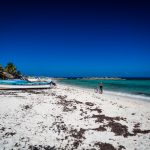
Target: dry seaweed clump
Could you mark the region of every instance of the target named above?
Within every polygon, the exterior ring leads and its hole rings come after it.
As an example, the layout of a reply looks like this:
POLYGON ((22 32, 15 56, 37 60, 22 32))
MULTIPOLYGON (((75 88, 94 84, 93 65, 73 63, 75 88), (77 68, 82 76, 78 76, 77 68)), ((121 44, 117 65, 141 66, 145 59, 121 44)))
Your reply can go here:
POLYGON ((118 117, 111 117, 101 114, 103 115, 93 115, 92 118, 96 118, 95 122, 100 122, 101 124, 104 120, 109 121, 117 121, 124 120, 125 122, 126 118, 118 117))
POLYGON ((108 122, 108 123, 104 125, 99 127, 99 128, 92 129, 92 130, 101 131, 106 131, 106 128, 104 127, 109 127, 111 129, 111 133, 112 132, 117 136, 125 136, 123 137, 134 136, 138 134, 138 133, 141 134, 145 134, 150 133, 150 130, 143 130, 139 129, 140 125, 140 123, 135 124, 133 129, 133 133, 131 133, 128 131, 128 127, 125 125, 120 124, 122 123, 115 122, 118 121, 122 120, 126 121, 126 118, 118 117, 111 117, 101 114, 103 115, 93 115, 92 118, 96 118, 95 122, 102 123, 104 122, 104 120, 108 122))
POLYGON ((112 145, 108 143, 96 142, 98 143, 93 144, 97 147, 101 149, 99 150, 116 150, 116 148, 112 145))
POLYGON ((59 95, 55 98, 58 98, 60 100, 56 103, 63 106, 63 110, 64 112, 75 111, 73 110, 77 109, 77 106, 76 108, 75 103, 80 103, 80 102, 72 100, 66 100, 67 96, 66 95, 62 96, 63 95, 59 95))
POLYGON ((32 105, 23 105, 22 110, 25 110, 32 109, 32 105))
POLYGON ((63 107, 63 111, 66 112, 72 111, 78 108, 75 106, 74 107, 73 101, 68 101, 64 99, 61 99, 57 104, 64 106, 63 107))
POLYGON ((73 101, 77 104, 83 104, 83 102, 75 100, 74 98, 73 101))
POLYGON ((85 104, 89 106, 94 106, 94 104, 90 102, 86 102, 85 104))
POLYGON ((136 123, 134 126, 133 133, 132 135, 134 136, 138 134, 146 134, 150 133, 150 130, 141 130, 140 127, 140 123, 136 123))
POLYGON ((97 108, 91 109, 89 108, 90 111, 97 111, 97 113, 101 113, 102 111, 102 109, 97 108))
POLYGON ((30 145, 28 149, 31 150, 56 150, 56 148, 54 147, 49 146, 35 145, 34 146, 30 145))
POLYGON ((84 138, 84 134, 86 130, 81 128, 78 132, 77 129, 71 130, 70 132, 72 136, 73 137, 77 139, 81 139, 84 138))
POLYGON ((78 132, 77 129, 74 129, 70 131, 71 136, 75 139, 74 140, 73 145, 76 150, 81 143, 82 143, 83 139, 85 139, 84 134, 86 130, 81 128, 80 129, 78 132))
POLYGON ((73 148, 77 149, 79 146, 81 142, 82 144, 82 141, 80 140, 75 140, 73 143, 73 148))
POLYGON ((119 145, 118 150, 126 149, 123 145, 119 145))
POLYGON ((13 136, 17 133, 13 132, 6 132, 4 136, 3 134, 3 138, 7 138, 8 137, 13 136))
POLYGON ((55 98, 58 98, 62 100, 66 99, 68 97, 66 95, 62 96, 63 95, 59 95, 55 98))
POLYGON ((135 135, 139 134, 137 133, 144 134, 150 133, 150 130, 145 130, 137 129, 133 129, 134 136, 135 135))
POLYGON ((117 135, 121 135, 125 137, 126 137, 130 135, 132 135, 132 134, 128 132, 128 127, 125 125, 123 125, 120 123, 114 121, 126 120, 126 118, 118 117, 111 117, 104 115, 93 115, 92 118, 96 118, 95 122, 98 122, 103 123, 105 119, 108 123, 107 124, 99 127, 100 128, 98 128, 94 130, 101 131, 106 131, 106 128, 104 127, 108 127, 112 129, 111 130, 115 135, 119 136, 117 135))
POLYGON ((115 133, 115 135, 123 135, 125 137, 132 135, 132 134, 128 132, 128 127, 125 125, 123 125, 117 122, 109 122, 106 126, 111 128, 111 131, 115 133))

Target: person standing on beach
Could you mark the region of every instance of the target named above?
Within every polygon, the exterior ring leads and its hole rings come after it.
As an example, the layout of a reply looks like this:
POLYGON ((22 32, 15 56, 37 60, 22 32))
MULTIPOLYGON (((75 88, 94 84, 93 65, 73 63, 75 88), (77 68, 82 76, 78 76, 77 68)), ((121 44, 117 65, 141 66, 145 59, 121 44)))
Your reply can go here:
POLYGON ((101 95, 103 92, 103 85, 102 81, 99 85, 101 95))

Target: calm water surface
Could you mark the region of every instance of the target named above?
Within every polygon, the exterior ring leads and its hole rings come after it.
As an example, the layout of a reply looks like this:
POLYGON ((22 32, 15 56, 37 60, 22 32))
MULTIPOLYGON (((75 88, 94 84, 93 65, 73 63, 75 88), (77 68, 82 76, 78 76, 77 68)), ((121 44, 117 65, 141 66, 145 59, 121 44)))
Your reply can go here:
POLYGON ((69 84, 70 85, 74 85, 82 87, 96 89, 101 81, 104 85, 104 90, 108 91, 124 93, 138 95, 145 96, 150 98, 150 80, 135 79, 115 80, 102 80, 92 79, 94 80, 88 79, 65 79, 58 81, 61 83, 69 84))

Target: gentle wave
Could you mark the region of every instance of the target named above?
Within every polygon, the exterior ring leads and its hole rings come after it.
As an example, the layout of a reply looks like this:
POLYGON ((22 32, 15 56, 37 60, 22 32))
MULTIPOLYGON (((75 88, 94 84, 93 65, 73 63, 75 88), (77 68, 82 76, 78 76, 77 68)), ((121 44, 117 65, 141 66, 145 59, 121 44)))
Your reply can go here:
POLYGON ((150 101, 150 97, 146 96, 138 95, 127 93, 120 92, 110 91, 109 92, 108 90, 104 92, 107 94, 111 94, 120 96, 132 98, 137 99, 145 100, 150 101))

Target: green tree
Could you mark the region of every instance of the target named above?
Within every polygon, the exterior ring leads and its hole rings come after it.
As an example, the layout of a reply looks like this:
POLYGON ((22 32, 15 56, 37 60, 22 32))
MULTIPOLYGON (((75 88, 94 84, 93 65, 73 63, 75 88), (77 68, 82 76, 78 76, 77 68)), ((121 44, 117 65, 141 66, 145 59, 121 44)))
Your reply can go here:
POLYGON ((17 72, 16 66, 12 63, 8 63, 6 67, 5 66, 5 71, 13 75, 15 75, 17 72))

